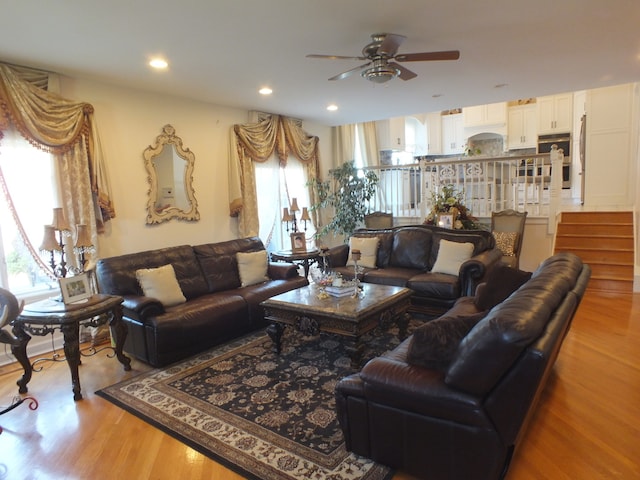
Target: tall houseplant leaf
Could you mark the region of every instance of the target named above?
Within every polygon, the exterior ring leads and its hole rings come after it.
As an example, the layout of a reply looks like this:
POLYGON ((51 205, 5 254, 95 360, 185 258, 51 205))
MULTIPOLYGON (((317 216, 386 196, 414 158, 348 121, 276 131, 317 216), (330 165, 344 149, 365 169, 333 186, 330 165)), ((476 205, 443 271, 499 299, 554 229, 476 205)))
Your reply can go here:
POLYGON ((323 208, 333 208, 333 214, 331 221, 318 230, 317 236, 321 237, 331 233, 335 236, 342 235, 346 241, 356 229, 361 226, 368 211, 368 202, 374 196, 379 179, 373 171, 367 171, 360 174, 353 161, 343 163, 340 167, 329 172, 330 178, 323 182, 316 180, 310 182, 316 193, 319 202, 311 206, 312 211, 323 208))

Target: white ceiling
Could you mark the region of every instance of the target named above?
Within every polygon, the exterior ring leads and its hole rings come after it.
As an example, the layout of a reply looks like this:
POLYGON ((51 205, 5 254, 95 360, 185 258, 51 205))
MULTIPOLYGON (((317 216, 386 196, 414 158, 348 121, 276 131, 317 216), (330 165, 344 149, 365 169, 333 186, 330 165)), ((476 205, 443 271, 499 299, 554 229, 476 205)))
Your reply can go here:
POLYGON ((330 125, 335 125, 585 89, 640 80, 640 1, 636 0, 158 0, 58 0, 3 0, 0 13, 0 60, 151 91, 186 97, 221 105, 283 114, 330 125), (327 79, 364 61, 305 59, 307 53, 359 56, 373 33, 394 32, 408 37, 398 52, 405 53, 458 49, 462 54, 459 61, 402 63, 419 75, 410 81, 396 79, 379 86, 356 75, 331 83, 327 79), (146 65, 151 55, 163 54, 171 64, 165 73, 151 71, 146 65), (273 87, 274 95, 264 98, 256 92, 263 84, 273 87), (330 102, 340 106, 337 112, 325 111, 330 102))

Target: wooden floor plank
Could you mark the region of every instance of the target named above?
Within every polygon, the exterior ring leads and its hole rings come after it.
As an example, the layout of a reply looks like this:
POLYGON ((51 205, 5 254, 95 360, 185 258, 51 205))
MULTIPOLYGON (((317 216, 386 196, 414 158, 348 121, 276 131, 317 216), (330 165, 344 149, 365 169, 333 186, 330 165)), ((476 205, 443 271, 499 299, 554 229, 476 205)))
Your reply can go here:
MULTIPOLYGON (((588 291, 577 314, 520 448, 515 454, 507 480, 640 479, 640 294, 616 294, 588 291)), ((65 363, 44 362, 44 371, 35 373, 29 385, 30 393, 41 403, 37 411, 30 411, 25 404, 0 417, 0 423, 6 431, 0 436, 0 479, 109 479, 113 478, 235 480, 241 477, 94 394, 96 390, 148 370, 148 366, 134 360, 131 372, 124 372, 120 363, 102 353, 83 360, 80 372, 84 400, 73 402, 69 371, 65 363)), ((15 382, 21 374, 17 365, 0 367, 0 406, 8 405, 17 392, 15 382)), ((400 471, 393 480, 407 480, 411 478, 400 471)))

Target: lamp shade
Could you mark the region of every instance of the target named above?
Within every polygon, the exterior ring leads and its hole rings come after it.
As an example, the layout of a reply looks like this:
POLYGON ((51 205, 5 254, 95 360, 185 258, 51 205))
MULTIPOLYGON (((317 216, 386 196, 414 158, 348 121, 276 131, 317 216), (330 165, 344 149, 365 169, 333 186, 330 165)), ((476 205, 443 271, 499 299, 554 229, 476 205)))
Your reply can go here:
POLYGON ((307 207, 303 207, 302 211, 301 220, 306 221, 310 221, 311 219, 309 215, 308 209, 307 207))
POLYGON ((291 212, 295 212, 300 211, 300 210, 297 203, 297 198, 292 198, 290 210, 291 212))
POLYGON ((284 207, 283 210, 282 222, 288 222, 293 220, 293 217, 289 211, 287 207, 284 207))
POLYGON ((70 231, 70 227, 65 217, 64 212, 62 208, 58 207, 53 209, 53 220, 52 225, 55 230, 68 232, 70 231))
POLYGON ((80 248, 88 248, 93 246, 90 236, 90 233, 86 225, 82 224, 76 225, 76 234, 75 247, 80 248))
POLYGON ((42 243, 39 249, 42 251, 60 251, 61 248, 55 237, 55 228, 51 225, 44 225, 44 235, 42 243))

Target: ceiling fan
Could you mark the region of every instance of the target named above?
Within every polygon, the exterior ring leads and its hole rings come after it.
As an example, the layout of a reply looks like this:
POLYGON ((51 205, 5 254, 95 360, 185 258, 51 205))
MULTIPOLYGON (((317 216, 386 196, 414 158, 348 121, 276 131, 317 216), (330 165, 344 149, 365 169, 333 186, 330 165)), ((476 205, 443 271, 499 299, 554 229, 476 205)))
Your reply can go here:
POLYGON ((397 54, 397 50, 406 38, 405 36, 387 33, 371 34, 372 42, 363 47, 362 56, 357 57, 334 55, 308 54, 307 58, 362 60, 369 60, 365 63, 328 79, 331 80, 340 80, 348 77, 354 73, 362 70, 361 77, 376 83, 384 83, 396 77, 406 80, 414 78, 418 75, 405 67, 396 62, 455 60, 459 58, 460 52, 456 50, 448 51, 397 54))

